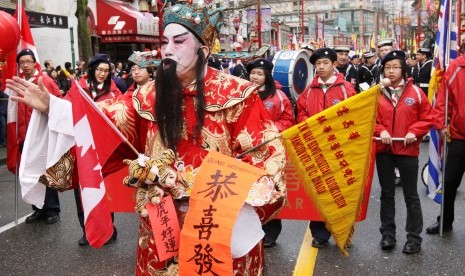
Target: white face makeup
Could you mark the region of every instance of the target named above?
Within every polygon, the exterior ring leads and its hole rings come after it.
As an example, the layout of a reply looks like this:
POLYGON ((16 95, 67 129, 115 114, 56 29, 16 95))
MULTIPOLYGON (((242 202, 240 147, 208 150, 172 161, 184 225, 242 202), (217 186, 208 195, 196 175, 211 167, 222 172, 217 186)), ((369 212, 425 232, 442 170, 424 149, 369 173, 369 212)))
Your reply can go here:
POLYGON ((162 58, 170 58, 178 63, 177 70, 178 78, 185 74, 195 69, 196 64, 198 56, 197 53, 201 45, 200 44, 191 32, 181 25, 177 24, 168 24, 163 33, 163 37, 161 49, 162 58))

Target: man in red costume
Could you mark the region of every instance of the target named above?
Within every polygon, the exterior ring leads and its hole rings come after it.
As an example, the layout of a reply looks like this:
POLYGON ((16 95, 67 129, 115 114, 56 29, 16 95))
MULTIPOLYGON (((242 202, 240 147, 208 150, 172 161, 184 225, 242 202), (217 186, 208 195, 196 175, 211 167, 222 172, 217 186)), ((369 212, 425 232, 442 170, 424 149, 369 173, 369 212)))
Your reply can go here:
MULTIPOLYGON (((278 130, 269 117, 252 83, 229 75, 217 70, 207 67, 207 59, 223 18, 222 9, 194 4, 177 4, 165 10, 163 25, 163 38, 161 50, 162 60, 156 75, 156 79, 121 97, 102 102, 101 106, 106 114, 136 148, 147 156, 155 159, 159 158, 164 150, 170 149, 175 152, 177 164, 183 163, 183 179, 191 187, 203 160, 209 151, 216 151, 229 156, 235 156, 277 135, 278 130)), ((286 190, 283 178, 285 159, 285 151, 280 141, 276 139, 252 152, 244 155, 241 160, 264 170, 268 173, 256 181, 274 187, 269 198, 262 206, 253 206, 260 221, 264 223, 272 219, 284 205, 286 190)), ((140 226, 136 275, 177 275, 177 258, 160 261, 155 248, 164 246, 154 242, 151 224, 147 217, 140 216, 140 226)), ((14 99, 31 104, 37 109, 43 112, 52 112, 60 102, 47 96, 45 92, 32 85, 25 85, 16 79, 8 82, 8 86, 26 96, 14 99)), ((263 275, 265 262, 262 242, 258 241, 245 255, 233 259, 233 275, 263 275)), ((181 224, 189 205, 188 198, 175 201, 181 224)))

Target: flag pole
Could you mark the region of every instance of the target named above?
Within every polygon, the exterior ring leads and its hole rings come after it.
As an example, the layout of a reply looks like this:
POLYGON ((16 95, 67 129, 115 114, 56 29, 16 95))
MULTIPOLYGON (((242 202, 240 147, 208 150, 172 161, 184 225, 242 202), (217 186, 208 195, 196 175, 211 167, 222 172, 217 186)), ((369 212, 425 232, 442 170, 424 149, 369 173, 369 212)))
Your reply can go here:
MULTIPOLYGON (((441 203, 440 220, 440 224, 439 233, 442 238, 443 234, 444 214, 444 210, 445 180, 445 170, 447 155, 447 139, 448 138, 444 137, 443 146, 443 159, 442 163, 443 167, 442 180, 442 192, 441 203)), ((451 14, 452 16, 451 7, 451 3, 449 0, 445 0, 445 4, 448 6, 446 11, 448 18, 448 26, 446 40, 446 45, 444 61, 444 70, 446 71, 448 67, 450 60, 450 50, 451 28, 451 20, 452 22, 451 14)), ((446 85, 445 106, 445 121, 447 126, 448 110, 448 100, 449 102, 448 95, 449 93, 446 85)))
POLYGON ((267 144, 272 141, 278 138, 282 137, 282 134, 279 134, 275 136, 267 140, 266 140, 258 145, 251 148, 243 152, 235 157, 235 158, 239 159, 243 157, 246 154, 250 152, 254 151, 260 147, 267 144))
MULTIPOLYGON (((15 172, 15 200, 14 198, 15 206, 15 222, 16 226, 18 224, 19 206, 19 199, 18 201, 19 193, 19 155, 20 155, 19 151, 19 147, 18 146, 15 155, 16 153, 16 158, 15 163, 16 161, 15 172)), ((17 17, 17 22, 19 26, 20 34, 22 31, 22 7, 23 3, 22 0, 17 1, 17 11, 16 9, 17 17)), ((19 115, 18 117, 19 108, 17 108, 15 116, 16 116, 16 138, 17 138, 16 142, 18 145, 19 141, 19 121, 18 123, 19 115)), ((21 49, 21 42, 20 42, 17 47, 17 54, 21 49)), ((18 67, 16 67, 16 75, 18 75, 18 67)))

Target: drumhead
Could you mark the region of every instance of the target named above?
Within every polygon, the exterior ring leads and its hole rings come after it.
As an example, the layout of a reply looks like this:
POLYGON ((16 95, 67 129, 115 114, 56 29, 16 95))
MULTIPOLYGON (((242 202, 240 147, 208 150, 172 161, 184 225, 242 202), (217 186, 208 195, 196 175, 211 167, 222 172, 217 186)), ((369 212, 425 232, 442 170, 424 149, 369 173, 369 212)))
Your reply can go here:
POLYGON ((291 99, 296 100, 305 89, 312 81, 314 73, 313 65, 309 61, 309 54, 304 50, 299 50, 297 51, 280 51, 276 53, 272 63, 274 64, 273 75, 274 79, 278 81, 283 86, 282 89, 291 99))

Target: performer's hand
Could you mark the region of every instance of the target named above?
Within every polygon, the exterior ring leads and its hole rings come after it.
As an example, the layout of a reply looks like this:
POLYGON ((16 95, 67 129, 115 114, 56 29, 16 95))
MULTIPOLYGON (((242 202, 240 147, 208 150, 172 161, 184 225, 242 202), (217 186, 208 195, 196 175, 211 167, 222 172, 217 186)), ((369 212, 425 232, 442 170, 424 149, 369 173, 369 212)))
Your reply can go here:
POLYGON ((405 146, 412 143, 416 141, 416 137, 415 134, 408 132, 405 137, 404 143, 404 147, 405 146))
POLYGON ((50 96, 49 92, 43 83, 42 77, 39 77, 38 85, 27 81, 18 77, 13 77, 13 79, 7 79, 7 87, 20 95, 21 96, 15 96, 11 95, 10 98, 15 101, 21 102, 35 109, 44 113, 48 113, 49 108, 50 96))
POLYGON ((380 137, 383 144, 387 144, 392 145, 391 135, 389 134, 387 130, 385 130, 380 133, 380 137))
POLYGON ((448 128, 444 128, 440 130, 439 131, 440 137, 444 139, 446 139, 448 136, 449 135, 448 128))

